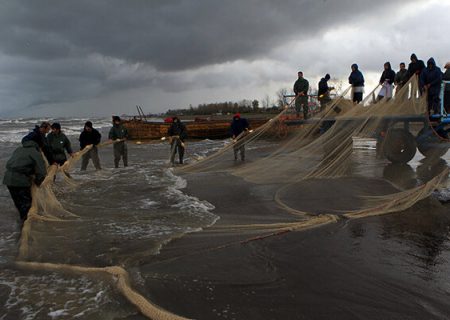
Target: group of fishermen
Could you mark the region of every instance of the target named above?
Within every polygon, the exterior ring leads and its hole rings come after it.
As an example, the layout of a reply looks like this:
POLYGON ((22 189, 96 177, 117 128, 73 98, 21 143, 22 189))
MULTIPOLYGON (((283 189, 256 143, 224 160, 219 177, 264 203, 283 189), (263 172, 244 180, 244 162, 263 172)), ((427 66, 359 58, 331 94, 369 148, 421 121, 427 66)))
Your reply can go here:
MULTIPOLYGON (((15 205, 19 212, 22 221, 27 219, 28 212, 32 205, 32 197, 31 188, 33 183, 38 186, 42 184, 47 174, 47 168, 48 164, 53 165, 63 166, 68 159, 66 155, 75 156, 70 141, 62 131, 60 123, 41 122, 40 126, 36 126, 29 134, 22 138, 21 146, 17 148, 7 162, 3 183, 8 189, 15 205)), ((81 150, 87 146, 92 145, 91 149, 83 155, 81 169, 82 171, 86 170, 89 160, 92 159, 94 165, 97 170, 101 169, 97 146, 101 140, 101 135, 97 130, 93 128, 92 122, 87 121, 79 138, 80 146, 81 150)), ((126 167, 127 163, 127 154, 125 141, 128 136, 127 129, 121 125, 119 117, 114 117, 113 122, 113 126, 109 133, 109 139, 116 140, 114 144, 114 159, 115 165, 117 168, 121 156, 126 167)))
MULTIPOLYGON (((67 155, 75 156, 70 141, 62 131, 60 123, 43 122, 22 139, 21 146, 17 148, 7 162, 3 183, 8 189, 15 205, 19 212, 22 222, 27 219, 28 212, 32 205, 32 195, 31 188, 33 183, 40 187, 47 174, 47 166, 54 164, 62 167, 68 159, 67 155)), ((79 137, 80 151, 89 146, 93 146, 82 156, 81 171, 85 171, 91 159, 96 170, 102 170, 98 153, 98 146, 101 141, 101 134, 93 125, 91 121, 87 121, 79 137)), ((120 160, 122 160, 124 167, 128 167, 128 154, 126 141, 128 137, 128 131, 118 116, 113 116, 113 125, 109 132, 108 139, 113 142, 114 160, 115 169, 119 167, 120 160)), ((171 154, 170 161, 173 166, 176 152, 179 156, 179 163, 183 164, 185 149, 185 140, 187 136, 187 129, 178 117, 173 117, 171 126, 168 131, 171 147, 171 154)), ((244 133, 249 131, 249 125, 247 119, 241 118, 239 113, 233 116, 231 127, 231 135, 234 140, 239 139, 244 133)), ((240 152, 241 160, 245 161, 245 154, 244 143, 235 148, 235 161, 240 152)))
MULTIPOLYGON (((429 113, 440 114, 440 93, 442 81, 450 81, 450 61, 443 67, 447 70, 443 74, 441 70, 437 65, 433 57, 427 61, 427 65, 413 53, 410 58, 410 62, 407 69, 404 62, 400 63, 398 72, 393 71, 390 62, 384 63, 384 69, 379 81, 381 88, 376 99, 388 98, 392 97, 394 85, 397 93, 413 76, 418 77, 420 92, 426 94, 429 113)), ((302 110, 304 119, 308 119, 309 115, 308 97, 309 83, 303 76, 303 71, 298 71, 298 78, 294 84, 293 89, 295 96, 295 108, 298 116, 302 110)), ((360 103, 363 99, 365 78, 356 63, 351 66, 351 72, 348 79, 349 83, 352 87, 352 101, 356 104, 360 103)), ((331 75, 327 74, 319 81, 318 88, 317 97, 320 103, 321 111, 330 100, 331 102, 330 93, 334 88, 327 85, 331 75)), ((444 91, 444 108, 448 114, 450 111, 450 84, 446 84, 444 91)))

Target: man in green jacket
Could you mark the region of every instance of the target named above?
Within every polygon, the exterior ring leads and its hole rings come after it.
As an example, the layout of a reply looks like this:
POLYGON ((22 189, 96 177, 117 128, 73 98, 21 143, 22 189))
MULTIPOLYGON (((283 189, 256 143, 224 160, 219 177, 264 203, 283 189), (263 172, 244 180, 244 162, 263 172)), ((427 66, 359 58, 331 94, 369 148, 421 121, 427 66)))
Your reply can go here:
POLYGON ((2 183, 7 186, 16 207, 20 213, 20 217, 23 221, 27 219, 28 212, 32 204, 32 200, 31 187, 33 182, 39 186, 44 180, 47 173, 45 162, 40 152, 38 143, 32 140, 28 140, 23 142, 21 147, 17 148, 13 153, 6 165, 6 172, 2 183))
POLYGON ((63 165, 67 161, 66 152, 72 156, 73 154, 70 141, 67 137, 61 130, 61 125, 58 123, 53 123, 51 126, 51 132, 47 135, 47 139, 49 146, 50 152, 52 156, 53 162, 59 165, 63 165))
POLYGON ((122 158, 124 167, 128 167, 127 146, 125 141, 128 137, 128 132, 126 128, 121 124, 121 120, 119 116, 113 116, 113 126, 110 130, 109 135, 109 140, 121 140, 120 142, 116 142, 113 147, 114 151, 114 160, 115 168, 118 168, 120 159, 122 158))
POLYGON ((305 121, 308 117, 309 108, 308 103, 308 98, 309 82, 305 79, 303 77, 303 72, 299 71, 298 74, 298 78, 294 85, 293 90, 295 94, 296 98, 295 103, 295 108, 297 113, 297 117, 299 114, 302 109, 305 121))

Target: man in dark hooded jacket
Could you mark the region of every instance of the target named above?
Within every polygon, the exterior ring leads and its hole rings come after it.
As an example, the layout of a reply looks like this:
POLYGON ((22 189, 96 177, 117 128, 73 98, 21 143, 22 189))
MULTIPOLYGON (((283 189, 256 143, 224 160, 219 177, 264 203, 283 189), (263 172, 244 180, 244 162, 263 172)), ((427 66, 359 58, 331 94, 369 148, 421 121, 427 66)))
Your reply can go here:
POLYGON ((421 73, 425 66, 424 62, 422 60, 418 60, 417 56, 413 53, 410 58, 411 62, 408 67, 408 73, 410 78, 415 75, 420 76, 421 73))
POLYGON ((395 72, 392 70, 390 62, 386 62, 384 65, 384 70, 380 78, 379 83, 382 87, 378 96, 378 100, 379 100, 385 97, 387 98, 391 98, 392 96, 392 87, 395 80, 395 76, 396 76, 395 72))
POLYGON ((179 164, 183 164, 184 153, 185 151, 185 146, 184 142, 187 137, 187 130, 185 125, 180 121, 178 117, 172 117, 172 123, 168 130, 168 134, 170 137, 171 148, 171 152, 170 161, 173 166, 175 159, 175 155, 178 151, 179 159, 179 164))
POLYGON ((39 186, 44 180, 47 173, 45 162, 41 154, 38 143, 32 140, 27 140, 21 143, 23 145, 15 150, 6 165, 6 170, 3 181, 3 184, 7 186, 15 205, 19 212, 22 221, 27 220, 28 212, 32 205, 32 200, 31 187, 33 182, 39 186))
POLYGON ((114 162, 115 168, 118 168, 121 157, 125 168, 128 166, 128 155, 126 141, 128 138, 128 130, 121 124, 121 120, 119 116, 113 116, 113 126, 109 132, 109 139, 115 141, 113 148, 114 152, 114 162))
POLYGON ((231 132, 234 143, 233 150, 234 148, 234 159, 237 160, 238 158, 238 151, 240 154, 241 160, 245 162, 245 143, 239 140, 245 134, 249 131, 249 124, 246 118, 241 118, 240 114, 238 113, 234 115, 231 125, 231 132))
POLYGON ((363 75, 359 69, 358 65, 356 63, 351 66, 352 71, 349 77, 349 82, 352 86, 353 98, 353 102, 356 104, 362 101, 363 99, 364 83, 364 79, 363 75))
POLYGON ((98 150, 97 146, 101 140, 101 135, 98 130, 94 129, 91 121, 87 121, 85 124, 84 129, 79 138, 80 144, 80 149, 83 150, 86 146, 90 145, 94 146, 88 152, 84 154, 82 158, 81 171, 85 171, 87 168, 90 159, 92 159, 94 166, 97 170, 101 170, 100 161, 98 155, 98 150))
POLYGON ((327 103, 331 101, 330 95, 330 91, 334 89, 333 87, 329 87, 328 84, 328 80, 330 80, 330 75, 326 74, 324 78, 322 78, 318 84, 318 99, 321 105, 321 111, 322 111, 327 103))
POLYGON ((46 135, 49 133, 51 126, 49 122, 43 121, 40 126, 35 126, 35 128, 25 136, 24 137, 23 136, 22 143, 28 141, 32 141, 36 142, 41 150, 44 154, 49 164, 53 164, 53 160, 48 142, 46 135))
POLYGON ((420 86, 426 93, 427 95, 428 107, 430 113, 432 109, 435 115, 440 113, 440 91, 442 79, 442 73, 439 67, 437 67, 434 59, 430 58, 427 62, 427 67, 423 69, 420 75, 420 86))

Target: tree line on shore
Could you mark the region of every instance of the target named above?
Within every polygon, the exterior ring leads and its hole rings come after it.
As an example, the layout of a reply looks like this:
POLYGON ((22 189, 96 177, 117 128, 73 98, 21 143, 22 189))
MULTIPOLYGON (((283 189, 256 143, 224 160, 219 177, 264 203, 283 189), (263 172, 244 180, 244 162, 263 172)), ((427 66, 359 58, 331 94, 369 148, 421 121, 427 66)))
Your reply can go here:
POLYGON ((165 113, 170 116, 181 115, 202 115, 209 114, 207 115, 221 114, 244 113, 276 113, 286 104, 286 100, 285 96, 289 94, 288 89, 280 89, 277 93, 276 99, 274 100, 267 95, 260 101, 256 99, 252 100, 245 99, 238 102, 231 102, 233 101, 224 102, 206 103, 195 106, 190 105, 189 108, 179 109, 170 109, 165 113))

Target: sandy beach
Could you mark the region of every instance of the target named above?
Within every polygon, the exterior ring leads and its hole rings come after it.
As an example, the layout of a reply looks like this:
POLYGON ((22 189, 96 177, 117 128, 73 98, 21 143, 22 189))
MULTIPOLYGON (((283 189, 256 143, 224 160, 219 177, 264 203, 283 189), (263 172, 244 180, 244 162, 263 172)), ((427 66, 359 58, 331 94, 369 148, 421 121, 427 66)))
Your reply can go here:
MULTIPOLYGON (((259 231, 238 231, 227 226, 260 223, 271 223, 296 220, 294 216, 286 214, 274 205, 273 200, 264 196, 267 192, 238 178, 224 174, 187 175, 189 193, 213 203, 216 207, 215 211, 221 218, 213 227, 172 241, 149 263, 142 267, 149 296, 159 305, 178 314, 194 319, 448 319, 450 312, 448 301, 450 286, 447 275, 450 270, 449 234, 450 226, 450 208, 431 198, 425 200, 406 211, 384 216, 352 220, 344 220, 307 230, 283 233, 260 239, 271 233, 259 231)), ((298 197, 300 203, 306 198, 298 197)))

